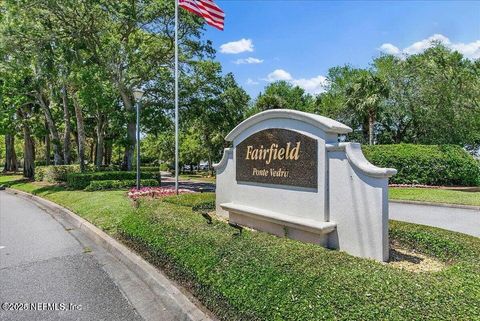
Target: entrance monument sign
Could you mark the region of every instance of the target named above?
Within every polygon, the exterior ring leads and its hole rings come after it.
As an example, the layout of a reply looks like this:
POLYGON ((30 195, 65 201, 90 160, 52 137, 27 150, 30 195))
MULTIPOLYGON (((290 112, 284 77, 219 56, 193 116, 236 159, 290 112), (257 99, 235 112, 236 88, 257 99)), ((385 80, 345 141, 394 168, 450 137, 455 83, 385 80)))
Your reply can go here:
POLYGON ((348 126, 326 117, 292 110, 269 110, 255 115, 241 123, 227 135, 226 140, 232 142, 232 147, 225 149, 222 160, 214 166, 217 172, 216 201, 217 213, 227 218, 231 222, 274 234, 345 251, 353 255, 384 261, 388 259, 388 178, 396 173, 395 169, 378 168, 369 163, 363 155, 359 143, 339 143, 338 136, 352 132, 348 126))
POLYGON ((263 130, 254 134, 243 141, 237 146, 236 159, 236 178, 237 182, 253 182, 314 188, 317 188, 317 141, 310 137, 297 132, 285 129, 278 129, 276 128, 263 130))

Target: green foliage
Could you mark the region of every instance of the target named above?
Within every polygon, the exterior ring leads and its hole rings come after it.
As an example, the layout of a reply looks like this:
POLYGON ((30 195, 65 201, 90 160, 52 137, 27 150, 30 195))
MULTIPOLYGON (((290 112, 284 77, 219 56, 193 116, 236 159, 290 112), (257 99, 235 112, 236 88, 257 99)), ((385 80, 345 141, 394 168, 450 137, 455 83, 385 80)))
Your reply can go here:
POLYGON ((43 181, 45 176, 46 166, 37 166, 35 169, 35 175, 34 177, 35 181, 43 181))
POLYGON ((446 270, 438 273, 414 273, 396 269, 374 261, 356 258, 341 252, 327 250, 321 247, 272 236, 265 233, 244 230, 241 236, 235 236, 235 231, 224 222, 215 221, 209 226, 202 217, 191 209, 192 197, 205 197, 201 194, 177 196, 175 203, 180 204, 183 197, 189 198, 184 207, 168 203, 144 202, 137 212, 123 217, 118 230, 139 251, 149 253, 145 256, 172 277, 187 287, 221 320, 411 320, 421 318, 425 320, 475 319, 480 311, 478 292, 480 288, 480 241, 476 238, 456 233, 404 223, 393 222, 390 231, 393 240, 403 246, 435 257, 450 264, 446 270), (449 305, 443 304, 447 300, 451 301, 449 305))
POLYGON ((212 201, 205 201, 197 204, 192 207, 192 210, 195 212, 207 212, 215 210, 216 206, 216 204, 215 200, 210 200, 212 201))
MULTIPOLYGON (((91 181, 89 185, 83 190, 88 191, 98 191, 103 190, 122 189, 131 187, 136 186, 136 180, 99 180, 97 181, 91 181)), ((154 179, 142 179, 141 182, 141 186, 158 186, 159 184, 158 180, 154 179)))
MULTIPOLYGON (((67 175, 67 187, 74 189, 83 189, 90 185, 91 181, 117 180, 127 180, 131 181, 136 179, 136 172, 112 171, 106 172, 79 173, 67 175)), ((154 179, 158 182, 160 178, 160 174, 152 172, 141 172, 141 179, 154 179)))
POLYGON ((259 94, 252 112, 258 112, 273 109, 292 109, 304 111, 309 111, 312 109, 314 101, 312 96, 306 93, 304 89, 300 88, 299 86, 295 86, 286 81, 277 81, 266 86, 264 92, 259 94))
POLYGON ((80 165, 53 165, 49 166, 40 166, 36 168, 35 181, 44 181, 52 183, 65 182, 67 181, 67 175, 74 173, 80 173, 80 165))
POLYGON ((389 90, 382 79, 378 77, 369 71, 361 74, 358 78, 349 85, 346 90, 347 98, 346 103, 346 107, 353 110, 364 126, 363 127, 364 137, 368 137, 369 144, 372 145, 374 141, 374 126, 380 110, 380 106, 383 101, 388 98, 389 90))
POLYGON ((470 60, 438 43, 421 53, 409 56, 404 59, 389 55, 383 55, 375 59, 369 69, 357 69, 350 66, 333 67, 328 72, 328 89, 317 97, 314 112, 337 119, 354 129, 350 135, 348 139, 364 143, 369 142, 366 135, 369 125, 364 113, 367 108, 376 112, 374 126, 374 141, 381 144, 402 143, 437 144, 452 144, 464 146, 474 153, 480 146, 480 108, 477 98, 480 94, 479 60, 470 60), (371 74, 374 81, 365 82, 365 74, 371 74))
MULTIPOLYGON (((140 168, 141 172, 158 172, 160 171, 160 167, 158 166, 141 166, 140 168)), ((136 168, 136 166, 134 166, 133 169, 134 171, 136 168)))
POLYGON ((445 230, 422 225, 418 225, 395 221, 390 221, 390 237, 411 249, 434 256, 444 261, 454 262, 463 261, 479 262, 480 258, 480 242, 476 239, 460 233, 452 232, 445 230))
POLYGON ((215 202, 215 193, 192 193, 188 194, 181 194, 183 195, 165 197, 163 200, 165 202, 181 206, 184 206, 192 208, 201 204, 215 202))
POLYGON ((427 145, 400 144, 396 145, 385 145, 363 146, 363 151, 367 159, 379 167, 389 167, 397 169, 398 173, 390 178, 390 183, 403 184, 449 185, 470 186, 480 185, 480 166, 478 161, 460 147, 452 145, 427 145))
POLYGON ((169 171, 171 170, 170 166, 166 163, 161 163, 159 169, 160 167, 160 171, 169 171))

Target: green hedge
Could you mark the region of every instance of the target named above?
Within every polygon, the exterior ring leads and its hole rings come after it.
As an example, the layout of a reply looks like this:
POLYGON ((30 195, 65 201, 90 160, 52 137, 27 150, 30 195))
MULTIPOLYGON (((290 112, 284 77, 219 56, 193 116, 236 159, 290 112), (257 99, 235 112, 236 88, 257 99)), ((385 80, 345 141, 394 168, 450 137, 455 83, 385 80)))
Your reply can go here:
POLYGON ((35 181, 45 181, 53 183, 66 182, 68 174, 75 173, 80 173, 80 165, 53 165, 49 166, 42 166, 36 167, 35 172, 35 181))
MULTIPOLYGON (((93 181, 118 180, 136 180, 136 172, 114 171, 108 171, 106 172, 77 173, 67 175, 67 187, 74 189, 85 189, 93 181)), ((155 179, 159 182, 160 177, 159 173, 149 172, 141 172, 141 179, 155 179)))
POLYGON ((463 234, 437 228, 421 225, 406 223, 393 220, 389 222, 389 237, 401 244, 405 247, 421 253, 427 254, 446 262, 450 262, 469 261, 478 264, 480 261, 480 239, 463 234))
MULTIPOLYGON (((98 181, 91 181, 89 185, 83 190, 88 191, 95 191, 104 190, 119 189, 128 188, 132 187, 136 185, 136 180, 102 180, 98 181)), ((142 179, 141 182, 141 186, 158 186, 159 184, 158 180, 154 179, 142 179)))
MULTIPOLYGON (((158 172, 160 171, 160 167, 158 166, 141 166, 140 168, 142 172, 158 172)), ((136 166, 133 166, 133 170, 137 169, 136 168, 136 166)))
POLYGON ((458 146, 450 145, 427 145, 400 144, 396 145, 385 145, 363 146, 363 151, 367 159, 374 164, 381 167, 390 167, 398 169, 398 173, 390 179, 390 183, 399 184, 412 184, 473 186, 480 185, 480 163, 476 160, 467 152, 458 146))

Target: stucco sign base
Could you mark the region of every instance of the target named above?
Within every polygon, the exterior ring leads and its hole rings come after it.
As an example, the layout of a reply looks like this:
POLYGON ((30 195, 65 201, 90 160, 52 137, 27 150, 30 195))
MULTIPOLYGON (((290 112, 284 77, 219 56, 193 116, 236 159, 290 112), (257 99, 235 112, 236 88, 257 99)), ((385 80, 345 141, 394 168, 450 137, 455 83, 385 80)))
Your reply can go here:
POLYGON ((214 166, 217 172, 216 201, 217 213, 225 217, 231 222, 273 234, 348 252, 353 255, 384 261, 388 260, 388 178, 397 172, 393 169, 374 167, 363 156, 359 143, 338 143, 338 136, 351 132, 350 128, 334 120, 322 116, 291 110, 270 110, 255 115, 241 123, 227 135, 226 140, 232 142, 232 148, 225 149, 222 160, 214 166))

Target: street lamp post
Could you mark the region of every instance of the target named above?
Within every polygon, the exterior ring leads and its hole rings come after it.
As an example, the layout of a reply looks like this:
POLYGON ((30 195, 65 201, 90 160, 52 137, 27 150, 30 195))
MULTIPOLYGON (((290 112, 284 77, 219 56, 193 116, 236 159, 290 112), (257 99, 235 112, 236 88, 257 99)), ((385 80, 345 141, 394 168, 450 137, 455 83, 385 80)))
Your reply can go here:
POLYGON ((137 146, 136 167, 136 185, 137 191, 140 187, 140 119, 141 99, 144 95, 144 91, 138 88, 136 88, 133 92, 134 97, 136 102, 136 142, 137 146))

